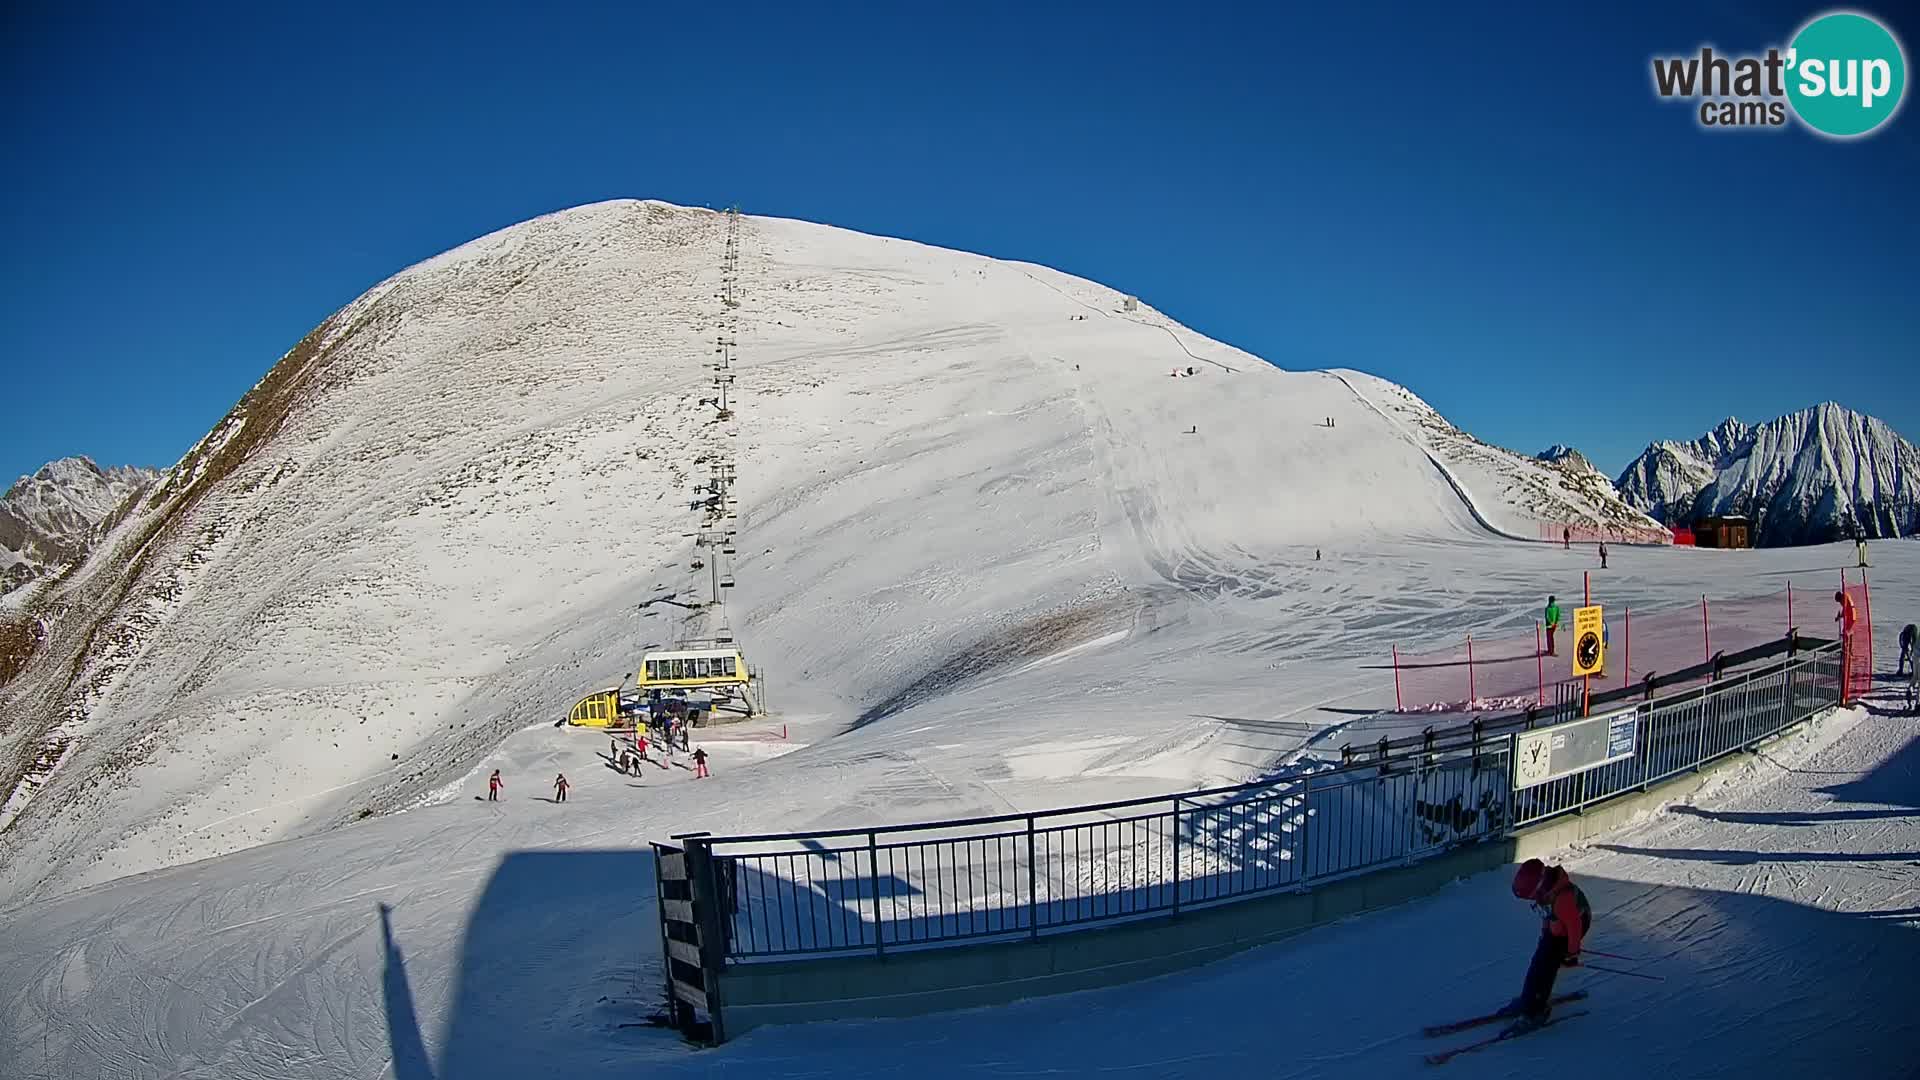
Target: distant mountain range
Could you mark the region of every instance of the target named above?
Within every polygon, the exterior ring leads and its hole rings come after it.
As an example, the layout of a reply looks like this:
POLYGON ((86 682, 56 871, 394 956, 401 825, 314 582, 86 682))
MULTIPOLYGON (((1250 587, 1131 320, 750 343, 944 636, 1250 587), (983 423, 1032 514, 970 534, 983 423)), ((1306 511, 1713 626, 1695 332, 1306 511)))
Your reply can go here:
POLYGON ((52 573, 87 555, 102 526, 124 503, 160 475, 157 470, 140 467, 118 467, 103 469, 87 457, 66 457, 47 464, 31 476, 21 477, 0 499, 0 595, 47 574, 52 573))
POLYGON ((1670 525, 1685 525, 1706 516, 1739 515, 1752 519, 1754 543, 1765 547, 1828 542, 1858 535, 1871 538, 1920 534, 1920 450, 1880 420, 1829 402, 1751 427, 1731 417, 1700 438, 1688 442, 1665 441, 1653 443, 1615 481, 1625 502, 1670 525))

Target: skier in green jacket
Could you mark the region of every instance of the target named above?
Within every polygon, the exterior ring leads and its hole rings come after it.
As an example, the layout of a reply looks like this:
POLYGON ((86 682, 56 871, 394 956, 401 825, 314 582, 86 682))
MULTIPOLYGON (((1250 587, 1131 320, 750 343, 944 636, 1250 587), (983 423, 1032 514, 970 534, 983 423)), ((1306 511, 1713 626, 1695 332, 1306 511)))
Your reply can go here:
POLYGON ((1557 655, 1556 648, 1556 633, 1562 617, 1562 612, 1555 596, 1550 595, 1545 609, 1544 616, 1546 631, 1546 655, 1551 656, 1557 655))

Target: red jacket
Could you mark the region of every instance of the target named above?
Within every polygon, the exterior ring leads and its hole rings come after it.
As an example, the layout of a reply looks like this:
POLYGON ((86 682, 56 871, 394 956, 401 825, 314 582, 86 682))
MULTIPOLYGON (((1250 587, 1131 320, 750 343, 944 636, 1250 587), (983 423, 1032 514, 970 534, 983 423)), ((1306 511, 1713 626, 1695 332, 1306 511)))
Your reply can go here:
POLYGON ((1557 878, 1534 906, 1545 916, 1547 933, 1567 938, 1567 955, 1576 956, 1580 952, 1585 929, 1581 894, 1564 870, 1556 870, 1557 878))

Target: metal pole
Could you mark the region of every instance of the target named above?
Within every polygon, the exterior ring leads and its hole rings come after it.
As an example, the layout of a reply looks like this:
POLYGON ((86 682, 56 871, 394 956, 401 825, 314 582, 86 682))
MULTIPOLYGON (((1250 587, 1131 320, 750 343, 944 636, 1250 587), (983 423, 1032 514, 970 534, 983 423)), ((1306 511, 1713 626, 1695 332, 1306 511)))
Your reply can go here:
POLYGON ((1038 933, 1037 872, 1035 853, 1035 821, 1033 816, 1029 815, 1026 820, 1026 829, 1028 860, 1029 909, 1030 939, 1037 940, 1038 933))
POLYGON ((1172 840, 1173 864, 1171 873, 1172 887, 1172 910, 1176 913, 1180 911, 1181 889, 1180 810, 1180 799, 1176 797, 1173 803, 1172 826, 1172 840))
POLYGON ((1712 659, 1708 602, 1707 596, 1703 594, 1702 599, 1702 611, 1703 641, 1705 645, 1705 660, 1710 663, 1712 659))
POLYGON ((1469 682, 1469 695, 1468 699, 1469 705, 1476 699, 1474 674, 1473 653, 1471 633, 1466 636, 1469 682))
POLYGON ((1309 861, 1309 843, 1311 824, 1310 806, 1311 778, 1310 774, 1301 778, 1301 823, 1298 831, 1299 841, 1298 848, 1300 863, 1298 882, 1300 888, 1304 889, 1308 881, 1310 868, 1309 861))
POLYGON ((1396 693, 1396 711, 1404 711, 1404 705, 1402 697, 1400 669, 1398 662, 1397 643, 1392 648, 1394 677, 1396 693))
POLYGON ((1536 619, 1536 639, 1537 683, 1536 705, 1544 708, 1544 654, 1542 640, 1542 630, 1540 621, 1536 619))
POLYGON ((880 880, 877 863, 877 841, 875 832, 868 832, 868 846, 872 900, 871 904, 874 926, 876 957, 884 956, 884 947, 880 906, 879 890, 880 880))
POLYGON ((1787 629, 1790 634, 1793 627, 1793 593, 1790 579, 1786 586, 1787 606, 1787 629))
POLYGON ((1629 606, 1625 609, 1624 624, 1624 656, 1622 668, 1623 689, 1630 684, 1631 654, 1631 610, 1629 606))
POLYGON ((1867 677, 1871 683, 1874 662, 1873 643, 1873 624, 1871 610, 1871 592, 1867 569, 1863 566, 1861 574, 1862 581, 1863 603, 1861 618, 1864 630, 1867 677))

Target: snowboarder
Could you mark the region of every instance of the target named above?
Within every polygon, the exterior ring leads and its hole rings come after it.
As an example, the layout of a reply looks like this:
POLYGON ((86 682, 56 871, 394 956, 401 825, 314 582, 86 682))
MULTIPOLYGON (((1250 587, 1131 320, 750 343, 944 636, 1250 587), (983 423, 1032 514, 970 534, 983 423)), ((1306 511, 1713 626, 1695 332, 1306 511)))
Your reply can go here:
POLYGON ((1855 626, 1856 620, 1856 614, 1852 600, 1844 591, 1838 591, 1833 596, 1839 608, 1835 616, 1835 622, 1839 624, 1839 631, 1843 640, 1849 639, 1855 626))
POLYGON ((494 769, 491 774, 488 781, 488 801, 498 801, 499 792, 504 785, 499 769, 494 769))
POLYGON ((645 734, 636 733, 636 748, 638 756, 643 759, 646 757, 648 746, 648 740, 645 734))
POLYGON ((1601 568, 1606 570, 1608 563, 1608 547, 1605 541, 1601 541, 1598 545, 1598 554, 1600 561, 1601 568))
POLYGON ((1529 902, 1543 918, 1542 932, 1526 974, 1521 995, 1508 1009, 1522 1017, 1517 1026, 1524 1031, 1547 1021, 1554 985, 1561 967, 1578 967, 1583 938, 1591 930, 1591 908, 1586 897, 1560 866, 1548 866, 1538 859, 1529 859, 1518 867, 1511 887, 1515 897, 1529 902))
POLYGON ((1896 675, 1906 672, 1911 666, 1920 664, 1920 657, 1915 656, 1916 637, 1920 637, 1920 627, 1910 623, 1903 628, 1899 636, 1899 656, 1896 668, 1896 675))
POLYGON ((567 792, 571 785, 563 774, 558 774, 554 782, 556 803, 565 803, 567 796, 567 792))
POLYGON ((1570 527, 1563 527, 1563 549, 1570 550, 1571 544, 1571 532, 1570 527))
POLYGON ((707 763, 708 756, 704 748, 693 750, 693 759, 696 765, 696 778, 709 778, 707 763))
POLYGON ((1561 609, 1557 603, 1557 597, 1550 595, 1544 613, 1544 617, 1546 632, 1546 655, 1551 656, 1557 655, 1556 646, 1556 633, 1561 621, 1562 613, 1561 609))

